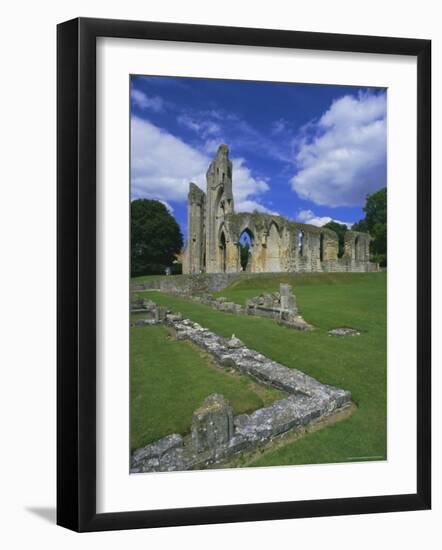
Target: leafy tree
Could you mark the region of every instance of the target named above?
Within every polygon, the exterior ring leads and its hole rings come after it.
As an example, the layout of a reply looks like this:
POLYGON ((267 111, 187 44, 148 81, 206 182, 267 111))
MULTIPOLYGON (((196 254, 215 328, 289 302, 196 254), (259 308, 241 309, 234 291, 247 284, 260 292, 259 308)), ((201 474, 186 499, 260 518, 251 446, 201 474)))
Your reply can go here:
POLYGON ((179 225, 163 203, 155 200, 138 199, 131 202, 131 272, 132 276, 164 273, 165 267, 171 267, 177 253, 181 250, 183 243, 183 237, 179 225))
POLYGON ((373 238, 371 245, 371 252, 373 261, 377 262, 382 266, 387 266, 387 189, 383 188, 371 195, 367 195, 365 207, 363 209, 365 213, 365 219, 360 221, 353 225, 352 230, 368 232, 373 238))
POLYGON ((368 227, 365 219, 363 219, 358 222, 354 223, 351 229, 354 231, 363 232, 367 233, 368 232, 368 227))
POLYGON ((182 268, 182 263, 180 262, 174 262, 171 267, 171 274, 174 275, 180 275, 183 273, 182 268))
POLYGON ((344 253, 344 240, 345 234, 348 229, 346 225, 333 221, 329 221, 331 222, 326 223, 323 227, 330 229, 336 232, 338 236, 338 246, 339 244, 338 253, 338 257, 341 258, 344 253))

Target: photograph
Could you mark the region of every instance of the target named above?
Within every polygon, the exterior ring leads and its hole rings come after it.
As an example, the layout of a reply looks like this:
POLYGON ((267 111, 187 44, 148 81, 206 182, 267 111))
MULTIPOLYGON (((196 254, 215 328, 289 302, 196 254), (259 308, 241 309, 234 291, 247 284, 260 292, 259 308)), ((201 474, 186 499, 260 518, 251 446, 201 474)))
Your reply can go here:
POLYGON ((199 0, 152 2, 67 1, 34 3, 26 0, 5 7, 2 126, 5 130, 3 225, 4 300, 2 426, 2 548, 13 550, 40 547, 60 550, 135 547, 157 550, 267 550, 286 541, 309 550, 333 550, 351 542, 360 550, 391 548, 433 550, 442 530, 439 464, 442 460, 442 401, 436 392, 442 385, 442 327, 441 256, 442 216, 433 215, 442 199, 442 164, 442 125, 436 126, 442 89, 442 35, 435 1, 398 6, 374 0, 364 9, 353 1, 261 4, 224 0, 221 5, 199 0), (32 307, 27 315, 16 297, 32 286, 32 307))
POLYGON ((130 426, 129 471, 131 475, 200 470, 387 461, 387 88, 336 85, 329 82, 280 82, 129 74, 130 149, 130 302, 130 426))

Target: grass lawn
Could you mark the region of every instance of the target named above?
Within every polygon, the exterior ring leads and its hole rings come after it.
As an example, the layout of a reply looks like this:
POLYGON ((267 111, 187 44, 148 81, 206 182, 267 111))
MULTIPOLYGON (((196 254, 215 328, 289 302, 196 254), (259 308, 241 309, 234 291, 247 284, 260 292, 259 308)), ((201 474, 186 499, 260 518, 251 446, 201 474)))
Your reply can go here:
MULTIPOLYGON (((253 466, 335 462, 386 458, 386 273, 355 274, 334 274, 282 275, 245 279, 235 283, 230 288, 218 293, 238 303, 244 303, 247 298, 278 289, 280 281, 292 283, 300 311, 306 321, 317 327, 313 332, 298 331, 279 326, 271 320, 255 317, 226 314, 187 300, 157 292, 151 296, 158 304, 167 306, 219 334, 228 337, 233 333, 251 347, 289 367, 296 368, 326 383, 350 390, 358 408, 350 418, 307 435, 303 438, 274 451, 267 452, 253 462, 253 466), (342 326, 357 328, 362 334, 357 337, 332 337, 327 335, 328 329, 342 326)), ((171 384, 171 394, 182 386, 180 381, 167 378, 163 383, 171 384)), ((154 352, 148 355, 153 360, 154 352)))
POLYGON ((283 396, 282 392, 261 387, 247 377, 229 373, 212 365, 206 355, 188 342, 171 339, 165 326, 157 325, 131 328, 131 369, 130 373, 131 405, 131 451, 171 433, 179 433, 186 434, 190 429, 192 414, 194 410, 200 406, 205 397, 215 392, 221 393, 228 399, 236 414, 252 411, 283 396))

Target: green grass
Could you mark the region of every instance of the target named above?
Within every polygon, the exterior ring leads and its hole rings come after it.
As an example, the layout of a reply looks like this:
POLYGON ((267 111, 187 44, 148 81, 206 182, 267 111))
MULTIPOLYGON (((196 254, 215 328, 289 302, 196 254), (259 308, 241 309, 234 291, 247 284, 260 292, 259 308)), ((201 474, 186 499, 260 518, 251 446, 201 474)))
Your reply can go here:
POLYGON ((386 458, 386 273, 358 274, 335 274, 279 275, 241 280, 220 293, 237 303, 244 303, 247 298, 278 289, 279 282, 290 282, 293 286, 300 311, 306 321, 317 327, 311 332, 302 332, 282 327, 267 319, 226 314, 181 298, 156 293, 152 298, 161 305, 165 305, 221 335, 226 337, 234 333, 250 347, 290 367, 299 369, 323 382, 350 390, 358 408, 351 417, 341 422, 310 434, 273 452, 268 452, 253 462, 252 466, 336 462, 364 459, 386 458), (341 326, 352 327, 361 331, 361 336, 340 338, 326 335, 329 329, 341 326))
POLYGON ((200 406, 205 397, 215 392, 221 393, 228 399, 236 414, 252 411, 274 400, 282 397, 283 393, 271 389, 263 390, 247 377, 227 373, 210 364, 209 358, 189 343, 172 339, 164 326, 157 325, 146 327, 131 327, 131 354, 130 389, 131 423, 130 427, 131 449, 138 448, 171 433, 180 433, 185 434, 189 431, 193 411, 200 406))

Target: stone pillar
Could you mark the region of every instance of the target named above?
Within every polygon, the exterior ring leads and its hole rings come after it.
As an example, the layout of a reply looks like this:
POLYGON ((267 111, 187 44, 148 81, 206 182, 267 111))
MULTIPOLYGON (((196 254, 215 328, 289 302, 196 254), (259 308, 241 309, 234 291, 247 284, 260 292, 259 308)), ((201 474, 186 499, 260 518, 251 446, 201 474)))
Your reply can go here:
POLYGON ((348 259, 349 260, 353 260, 354 258, 354 247, 355 233, 351 231, 347 231, 345 234, 344 239, 344 258, 348 259))
POLYGON ((207 272, 211 273, 221 271, 219 264, 218 252, 219 246, 219 231, 224 219, 225 215, 234 212, 234 205, 232 187, 232 163, 229 158, 229 151, 227 145, 221 145, 218 150, 215 158, 209 166, 206 176, 207 183, 206 202, 206 220, 205 224, 206 234, 206 264, 207 272))
POLYGON ((204 400, 202 406, 193 413, 193 417, 191 431, 192 444, 198 452, 202 452, 215 449, 227 443, 233 435, 234 424, 233 421, 233 411, 227 400, 221 394, 212 394, 204 400))
POLYGON ((338 259, 339 243, 337 234, 333 234, 330 232, 323 232, 323 261, 334 261, 338 259))
POLYGON ((295 296, 293 294, 291 285, 280 283, 280 300, 281 310, 285 310, 293 312, 297 311, 295 296))
POLYGON ((205 213, 205 207, 206 197, 204 192, 194 183, 190 183, 188 197, 188 240, 186 245, 185 254, 186 258, 183 267, 183 273, 199 273, 204 267, 204 256, 205 240, 204 235, 205 213))
POLYGON ((167 312, 167 308, 159 306, 155 308, 153 313, 155 322, 160 323, 165 321, 166 320, 167 312))

